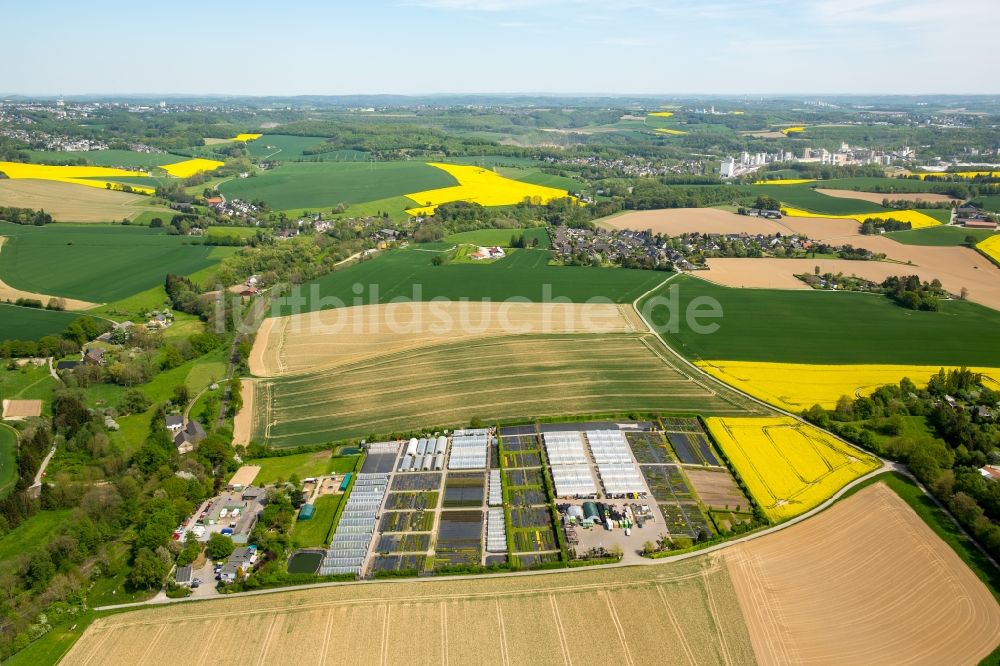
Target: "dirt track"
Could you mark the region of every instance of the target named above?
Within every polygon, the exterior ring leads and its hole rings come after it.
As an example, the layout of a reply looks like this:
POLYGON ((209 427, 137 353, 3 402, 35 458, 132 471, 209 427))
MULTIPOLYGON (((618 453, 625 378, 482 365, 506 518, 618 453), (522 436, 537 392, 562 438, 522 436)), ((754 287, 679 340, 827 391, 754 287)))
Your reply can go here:
POLYGON ((816 192, 838 198, 846 198, 867 201, 881 205, 884 199, 894 201, 951 202, 954 198, 944 194, 917 192, 877 193, 837 189, 826 189, 816 188, 816 192))
POLYGON ((889 487, 876 483, 815 517, 778 533, 723 551, 749 628, 758 664, 816 663, 883 663, 974 664, 991 652, 1000 640, 1000 607, 988 589, 944 542, 889 487))
POLYGON ((499 335, 519 335, 537 333, 609 333, 644 331, 645 327, 630 307, 611 304, 438 302, 360 306, 268 319, 261 326, 249 359, 251 373, 260 376, 270 376, 331 368, 355 361, 445 342, 499 335))
MULTIPOLYGON (((0 279, 0 301, 6 300, 15 301, 20 298, 35 299, 40 300, 44 306, 48 303, 50 299, 55 298, 62 300, 66 310, 84 310, 94 307, 98 304, 80 300, 30 292, 13 288, 0 279)), ((6 238, 5 236, 0 236, 0 261, 2 261, 2 247, 6 238)))
POLYGON ((245 445, 249 443, 252 433, 253 414, 255 389, 253 380, 245 379, 241 379, 241 393, 243 406, 234 418, 233 437, 233 445, 245 445))

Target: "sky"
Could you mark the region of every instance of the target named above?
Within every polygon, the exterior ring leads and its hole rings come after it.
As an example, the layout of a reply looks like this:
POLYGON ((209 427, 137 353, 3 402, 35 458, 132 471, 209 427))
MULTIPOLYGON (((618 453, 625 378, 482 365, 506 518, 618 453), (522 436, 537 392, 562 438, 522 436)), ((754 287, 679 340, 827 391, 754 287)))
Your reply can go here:
POLYGON ((1000 93, 1000 71, 992 52, 1000 26, 1000 0, 364 0, 355 3, 341 0, 172 0, 168 2, 34 0, 4 2, 0 93, 36 95, 125 94, 315 95, 330 94, 541 93, 684 94, 875 93, 1000 93))

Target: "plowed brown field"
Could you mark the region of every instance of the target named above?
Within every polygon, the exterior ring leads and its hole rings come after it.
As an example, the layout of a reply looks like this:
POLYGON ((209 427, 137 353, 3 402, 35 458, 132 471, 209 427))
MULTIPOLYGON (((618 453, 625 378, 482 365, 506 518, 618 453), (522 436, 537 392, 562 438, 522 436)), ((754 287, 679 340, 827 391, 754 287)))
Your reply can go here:
POLYGON ((838 198, 843 198, 867 201, 881 205, 884 199, 894 201, 939 202, 951 202, 954 198, 944 194, 916 192, 880 193, 836 189, 828 189, 816 188, 815 192, 838 198))
POLYGON ((759 664, 820 663, 975 664, 1000 644, 1000 607, 988 589, 945 543, 888 486, 876 483, 813 518, 772 535, 723 551, 749 629, 759 664))

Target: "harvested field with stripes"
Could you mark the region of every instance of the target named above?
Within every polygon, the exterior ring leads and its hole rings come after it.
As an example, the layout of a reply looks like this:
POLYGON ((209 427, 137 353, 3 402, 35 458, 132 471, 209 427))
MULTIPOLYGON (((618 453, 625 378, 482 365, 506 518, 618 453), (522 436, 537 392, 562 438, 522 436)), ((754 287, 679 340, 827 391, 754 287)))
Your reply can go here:
POLYGON ((417 582, 366 583, 254 597, 253 604, 242 598, 153 608, 97 619, 64 659, 64 664, 127 664, 158 661, 248 663, 385 664, 389 663, 460 664, 622 664, 687 662, 697 664, 752 663, 754 658, 747 630, 725 565, 718 559, 700 558, 672 565, 527 576, 417 582))
POLYGON ((384 355, 319 372, 258 380, 254 392, 253 440, 275 446, 291 446, 328 442, 376 433, 385 435, 418 427, 450 426, 468 423, 474 417, 491 420, 616 411, 657 411, 696 412, 709 415, 742 415, 762 412, 760 406, 718 384, 694 377, 665 350, 654 335, 637 333, 528 335, 485 338, 438 345, 384 355))
POLYGON ((780 532, 723 551, 750 633, 758 664, 817 663, 879 663, 976 664, 1000 644, 1000 607, 988 589, 950 548, 888 487, 878 482, 811 519, 780 532))
POLYGON ((496 302, 419 302, 349 307, 267 319, 262 323, 249 359, 251 373, 261 377, 321 370, 380 355, 400 352, 428 345, 500 335, 645 332, 646 327, 631 306, 609 304, 496 302))

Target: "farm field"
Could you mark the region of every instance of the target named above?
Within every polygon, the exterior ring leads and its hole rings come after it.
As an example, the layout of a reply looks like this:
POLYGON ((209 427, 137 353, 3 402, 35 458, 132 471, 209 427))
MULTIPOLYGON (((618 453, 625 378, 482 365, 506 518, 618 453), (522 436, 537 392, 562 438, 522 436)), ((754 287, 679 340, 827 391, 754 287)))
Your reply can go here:
POLYGON ((786 215, 792 217, 820 218, 829 219, 852 219, 860 224, 867 219, 874 219, 885 220, 892 219, 903 222, 909 222, 913 229, 918 229, 937 226, 943 222, 932 215, 937 211, 929 210, 925 212, 916 210, 867 211, 859 213, 843 214, 832 214, 826 211, 818 212, 789 207, 782 207, 782 212, 786 215))
POLYGON ((549 287, 550 298, 560 298, 575 302, 583 302, 596 297, 609 299, 613 303, 628 303, 669 277, 665 272, 614 268, 595 270, 589 267, 548 266, 549 253, 544 250, 521 249, 500 260, 484 265, 462 264, 431 265, 432 257, 447 251, 450 245, 435 242, 386 252, 374 259, 367 260, 303 285, 300 292, 306 302, 294 307, 287 300, 280 311, 282 315, 353 305, 383 303, 401 297, 417 300, 428 300, 439 297, 454 300, 462 298, 502 301, 514 297, 534 302, 542 301, 549 287), (360 296, 353 290, 356 284, 365 285, 366 289, 360 296))
MULTIPOLYGON (((41 301, 43 306, 48 304, 52 296, 48 294, 42 294, 24 290, 16 289, 12 287, 0 280, 0 299, 10 302, 17 302, 18 299, 29 299, 41 301)), ((63 298, 61 303, 64 310, 84 310, 95 306, 96 304, 88 301, 84 301, 76 299, 67 299, 63 298)), ((2 249, 7 237, 0 235, 0 254, 2 254, 2 249)), ((0 260, 5 260, 6 256, 0 256, 0 260)))
POLYGON ((447 188, 457 183, 447 172, 416 161, 392 162, 330 162, 289 162, 251 178, 230 180, 220 185, 220 191, 229 199, 237 198, 247 200, 261 198, 276 210, 331 208, 342 202, 354 204, 392 197, 423 189, 447 188))
POLYGON ((335 473, 343 473, 347 471, 353 471, 357 464, 358 456, 341 456, 333 457, 330 450, 282 456, 253 459, 252 463, 262 467, 254 482, 259 485, 265 485, 273 483, 280 479, 287 481, 294 474, 301 479, 335 473))
POLYGON ((421 426, 465 424, 474 417, 498 419, 623 410, 699 412, 709 414, 744 414, 759 408, 719 386, 704 386, 671 361, 652 336, 640 334, 571 335, 528 335, 486 338, 430 346, 353 363, 331 370, 258 381, 255 386, 253 440, 276 446, 290 446, 328 442, 375 433, 386 434, 421 426))
POLYGON ((279 162, 296 161, 345 161, 362 162, 371 160, 369 154, 362 151, 342 150, 320 153, 312 155, 305 155, 303 151, 320 146, 326 141, 326 137, 316 137, 270 134, 264 134, 257 140, 248 144, 247 148, 251 157, 262 159, 271 158, 279 162))
POLYGON ((1000 608, 989 590, 962 561, 899 496, 882 483, 874 483, 809 520, 772 535, 724 550, 724 557, 750 632, 757 663, 764 665, 808 661, 816 663, 977 663, 992 652, 1000 640, 1000 608))
POLYGON ((170 153, 144 153, 117 149, 80 152, 39 150, 27 151, 32 162, 39 163, 54 163, 64 161, 84 159, 89 165, 124 169, 138 167, 146 169, 179 161, 184 157, 170 153))
POLYGON ((1000 196, 981 196, 972 201, 971 203, 978 207, 989 211, 1000 212, 1000 196))
POLYGON ((536 303, 492 303, 451 301, 432 303, 402 303, 349 307, 267 319, 261 325, 249 358, 249 368, 254 375, 265 376, 316 371, 386 354, 392 354, 430 345, 500 335, 516 335, 546 333, 625 333, 646 331, 645 326, 630 307, 610 304, 536 303))
POLYGON ((6 425, 0 424, 0 499, 4 498, 15 486, 17 479, 17 434, 14 429, 6 425))
MULTIPOLYGON (((667 340, 677 351, 693 360, 730 360, 825 364, 965 365, 989 367, 996 364, 996 350, 990 342, 1000 322, 1000 312, 973 303, 957 301, 942 302, 940 312, 916 312, 897 306, 887 298, 855 293, 727 288, 685 275, 674 280, 652 294, 667 296, 671 287, 677 286, 681 311, 695 298, 705 296, 717 299, 725 313, 715 334, 699 335, 682 325, 677 333, 666 333, 667 340)), ((651 313, 653 325, 660 326, 666 322, 667 311, 659 308, 651 313)))
POLYGON ((201 158, 194 158, 166 164, 159 165, 159 167, 175 178, 187 178, 199 173, 214 171, 220 167, 224 166, 224 162, 201 158))
MULTIPOLYGON (((895 384, 905 377, 922 387, 943 366, 914 365, 828 365, 715 360, 697 362, 698 367, 723 382, 757 398, 788 411, 797 412, 817 404, 829 409, 834 408, 840 397, 846 395, 852 399, 856 396, 869 394, 882 385, 895 384)), ((1000 390, 1000 367, 971 367, 976 372, 984 374, 987 383, 995 390, 1000 390)), ((945 366, 946 371, 959 366, 945 366)))
POLYGON ((766 258, 710 258, 705 261, 709 271, 697 273, 700 278, 722 286, 761 289, 785 289, 814 291, 811 286, 795 276, 812 273, 819 267, 819 274, 840 274, 862 278, 879 283, 892 276, 907 275, 917 275, 923 280, 929 282, 937 276, 931 271, 920 267, 902 266, 896 263, 875 261, 855 261, 843 259, 810 258, 792 259, 766 258))
POLYGON ((906 193, 931 193, 941 189, 943 185, 916 179, 882 177, 855 177, 851 178, 840 178, 817 181, 819 187, 834 189, 874 193, 892 199, 906 198, 898 195, 906 193), (874 191, 876 190, 886 190, 886 193, 874 191))
POLYGON ((35 308, 23 307, 0 303, 0 341, 7 340, 36 340, 47 335, 60 335, 79 315, 71 312, 47 310, 35 308))
POLYGON ((921 202, 948 202, 953 201, 954 197, 942 194, 920 192, 888 193, 865 192, 853 190, 829 189, 818 187, 815 191, 826 196, 866 201, 882 206, 883 201, 887 199, 894 201, 903 200, 921 202))
POLYGON ((59 222, 78 222, 89 223, 119 221, 126 218, 133 219, 147 211, 161 212, 166 216, 174 214, 168 208, 150 205, 148 197, 137 194, 81 186, 77 184, 46 180, 24 180, 0 179, 0 206, 7 206, 44 210, 49 213, 59 222))
MULTIPOLYGON (((4 173, 9 179, 17 180, 24 179, 62 182, 102 189, 121 189, 114 181, 119 177, 131 177, 143 174, 138 174, 134 171, 106 167, 88 166, 54 166, 12 162, 0 162, 0 173, 4 173)), ((143 194, 154 194, 154 188, 135 185, 132 189, 143 194)))
POLYGON ((603 219, 598 224, 614 229, 651 230, 655 234, 680 235, 686 233, 718 233, 722 234, 746 232, 751 234, 760 233, 771 234, 788 232, 788 228, 781 221, 741 215, 728 211, 712 208, 675 208, 659 210, 633 211, 603 219))
POLYGON ((418 205, 406 211, 415 216, 431 214, 441 204, 457 201, 465 201, 477 203, 486 206, 499 206, 516 204, 528 199, 542 203, 569 196, 566 190, 514 180, 502 176, 492 171, 473 166, 438 163, 428 163, 428 166, 435 167, 446 173, 459 183, 458 185, 425 190, 404 194, 418 205))
POLYGON ((745 624, 724 564, 706 557, 665 567, 637 567, 520 577, 372 583, 269 595, 257 598, 251 607, 241 598, 168 606, 98 618, 63 660, 67 665, 84 663, 100 650, 102 662, 110 666, 134 662, 134 643, 142 641, 147 658, 195 661, 204 653, 242 661, 293 658, 298 662, 358 664, 413 663, 551 664, 567 660, 580 664, 670 661, 697 653, 699 664, 748 663, 754 660, 745 624), (610 628, 598 643, 587 639, 595 625, 610 628), (420 632, 412 632, 415 621, 420 623, 420 632))
POLYGON ((483 246, 492 246, 509 247, 512 236, 524 235, 526 240, 529 244, 537 238, 539 249, 548 249, 550 244, 548 232, 544 227, 523 229, 485 229, 451 234, 444 239, 445 243, 472 244, 483 246))
POLYGON ((777 522, 796 516, 816 507, 849 482, 879 468, 881 464, 877 459, 839 440, 817 428, 800 422, 790 417, 762 417, 728 418, 710 417, 706 421, 709 431, 746 485, 754 499, 768 517, 777 522))
POLYGON ((1000 235, 995 234, 978 243, 976 247, 1000 265, 1000 235))
POLYGON ((872 214, 889 210, 879 205, 874 205, 870 202, 859 199, 851 199, 829 196, 819 193, 812 187, 812 183, 793 185, 755 185, 751 188, 753 193, 759 195, 770 196, 780 201, 783 205, 793 209, 798 209, 831 217, 859 214, 872 214))
POLYGON ((887 233, 885 236, 897 242, 909 245, 948 247, 963 245, 967 237, 971 236, 981 241, 993 236, 995 232, 989 230, 975 229, 968 229, 956 226, 941 226, 922 229, 887 233))
POLYGON ((233 249, 189 244, 187 237, 166 235, 165 231, 133 226, 79 226, 60 224, 37 227, 0 223, 0 235, 7 236, 0 254, 0 280, 17 289, 96 302, 114 301, 161 284, 168 272, 186 275, 213 265, 233 249))

